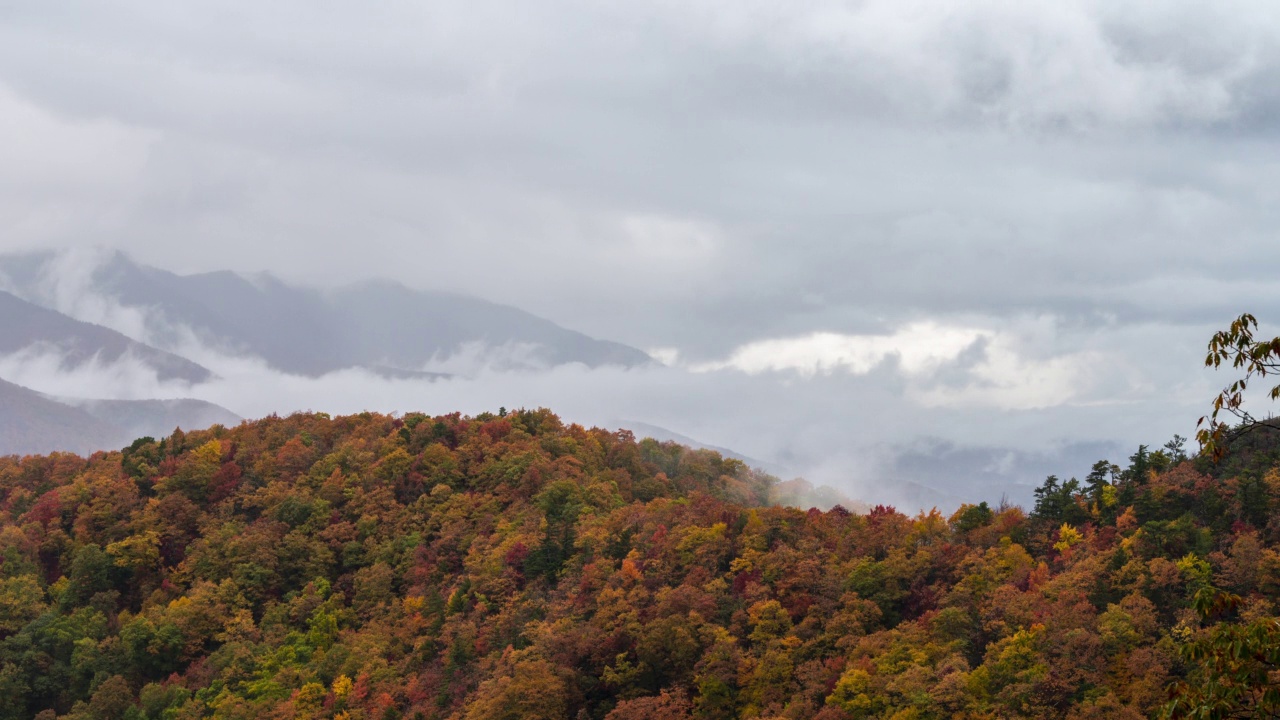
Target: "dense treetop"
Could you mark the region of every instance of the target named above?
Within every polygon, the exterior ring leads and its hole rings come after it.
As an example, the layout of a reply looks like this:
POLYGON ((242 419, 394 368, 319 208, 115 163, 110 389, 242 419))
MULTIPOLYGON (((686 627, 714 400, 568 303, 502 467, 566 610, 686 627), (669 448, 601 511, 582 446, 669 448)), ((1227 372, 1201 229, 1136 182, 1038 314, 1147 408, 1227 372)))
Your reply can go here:
POLYGON ((878 507, 864 514, 776 507, 774 479, 717 454, 564 423, 547 410, 462 417, 302 414, 136 442, 121 452, 0 459, 0 718, 401 718, 511 719, 771 718, 1136 718, 1162 713, 1175 683, 1190 680, 1169 713, 1220 701, 1220 714, 1265 705, 1280 573, 1280 478, 1271 451, 1258 447, 1216 466, 1184 456, 1177 442, 1156 453, 1140 448, 1124 467, 1101 461, 1083 481, 1051 478, 1038 490, 1036 508, 965 506, 950 517, 878 507))

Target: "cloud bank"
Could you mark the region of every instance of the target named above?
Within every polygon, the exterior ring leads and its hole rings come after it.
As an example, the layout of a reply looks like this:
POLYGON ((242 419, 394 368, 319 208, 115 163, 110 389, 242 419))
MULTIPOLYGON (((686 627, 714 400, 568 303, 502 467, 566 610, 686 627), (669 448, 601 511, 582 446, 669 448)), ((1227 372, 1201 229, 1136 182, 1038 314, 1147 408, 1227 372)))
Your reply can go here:
POLYGON ((435 364, 455 374, 437 378, 391 377, 358 368, 312 377, 282 373, 257 358, 231 355, 206 347, 191 353, 218 376, 207 383, 161 382, 151 370, 128 356, 112 363, 90 362, 68 371, 57 352, 34 349, 0 358, 0 377, 55 396, 128 399, 192 397, 216 403, 248 418, 296 411, 474 413, 521 407, 551 407, 569 420, 589 425, 619 427, 619 418, 633 418, 750 455, 863 500, 952 507, 963 500, 1010 498, 1024 503, 1044 474, 1082 474, 1095 459, 1123 460, 1138 443, 1159 444, 1175 433, 1190 435, 1193 414, 1213 390, 1207 381, 1180 388, 1166 383, 1180 375, 1165 368, 1145 377, 1110 348, 1128 328, 1093 334, 1086 350, 1044 355, 1041 337, 1055 330, 1043 319, 1027 318, 1017 325, 951 328, 912 324, 893 334, 874 336, 813 336, 753 344, 712 365, 593 369, 573 364, 539 370, 511 368, 501 354, 471 349, 435 364), (937 493, 910 492, 911 483, 927 485, 937 493))
MULTIPOLYGON (((634 417, 713 443, 875 486, 881 468, 904 469, 884 447, 995 448, 1032 454, 1108 441, 1126 447, 1186 433, 1221 381, 1199 369, 1206 338, 1240 311, 1280 318, 1277 134, 1280 102, 1280 12, 1261 0, 1020 3, 942 0, 610 2, 376 2, 360 6, 202 1, 169 6, 132 1, 5 8, 0 40, 0 250, 108 245, 172 271, 269 270, 290 280, 329 286, 375 276, 507 302, 591 335, 654 350, 666 367, 627 372, 566 367, 539 373, 499 370, 484 356, 438 359, 457 378, 400 382, 347 371, 316 379, 292 378, 179 334, 162 339, 223 376, 204 388, 153 387, 130 369, 95 367, 59 380, 39 354, 5 359, 0 369, 44 386, 97 394, 198 393, 244 414, 300 408, 475 410, 545 404, 580 419, 634 417)), ((136 337, 147 318, 71 293, 48 302, 136 337)), ((76 267, 64 268, 58 286, 75 287, 76 267)))

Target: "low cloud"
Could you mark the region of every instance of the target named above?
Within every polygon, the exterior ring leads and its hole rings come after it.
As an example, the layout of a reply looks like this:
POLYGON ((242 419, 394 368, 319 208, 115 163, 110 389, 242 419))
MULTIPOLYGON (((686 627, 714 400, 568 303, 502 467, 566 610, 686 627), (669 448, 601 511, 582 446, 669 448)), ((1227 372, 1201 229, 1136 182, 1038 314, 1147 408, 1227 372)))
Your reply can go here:
POLYGON ((466 342, 455 352, 446 355, 438 353, 419 369, 423 372, 445 374, 471 378, 481 373, 495 371, 499 372, 520 370, 534 371, 547 369, 547 363, 540 358, 540 345, 529 343, 508 342, 496 345, 478 341, 466 342))
POLYGON ((992 336, 989 331, 958 327, 949 327, 930 322, 912 324, 889 335, 853 335, 825 332, 798 337, 773 339, 753 342, 734 350, 727 360, 696 365, 691 368, 695 373, 732 368, 751 374, 789 370, 808 376, 843 370, 857 374, 865 374, 892 358, 903 372, 909 375, 924 374, 957 357, 980 340, 992 336))
POLYGON ((726 360, 692 364, 688 369, 696 373, 736 370, 751 375, 766 373, 792 374, 804 379, 841 372, 864 376, 885 366, 898 375, 908 398, 921 407, 996 408, 1017 410, 1052 407, 1072 403, 1102 402, 1107 398, 1095 397, 1093 375, 1106 365, 1112 374, 1123 368, 1124 357, 1111 357, 1100 351, 1072 351, 1048 355, 1034 343, 1053 339, 1053 319, 1033 318, 1001 323, 988 318, 986 327, 955 326, 932 322, 915 322, 887 334, 863 334, 815 333, 804 336, 757 341, 735 349, 726 360))
MULTIPOLYGON (((1161 444, 1175 433, 1190 435, 1196 415, 1214 391, 1213 377, 1177 393, 1158 389, 1184 370, 1163 364, 1150 368, 1151 391, 1108 396, 1109 388, 1133 386, 1122 367, 1093 361, 1093 351, 1033 357, 1004 336, 1010 329, 957 334, 945 351, 925 350, 919 325, 881 337, 913 340, 895 346, 844 342, 803 347, 837 348, 862 364, 830 363, 829 371, 771 370, 751 373, 737 367, 691 369, 656 365, 630 369, 563 365, 542 370, 506 369, 484 361, 481 353, 455 359, 456 376, 433 379, 388 377, 355 368, 313 378, 277 372, 260 360, 206 351, 202 357, 219 377, 203 384, 162 383, 129 357, 110 365, 92 362, 67 373, 56 355, 29 353, 0 358, 0 377, 55 395, 133 399, 192 397, 213 402, 245 417, 310 410, 342 414, 371 410, 384 412, 475 413, 506 407, 549 407, 575 423, 607 426, 617 417, 631 418, 752 456, 865 501, 947 506, 960 500, 1012 498, 1023 502, 1045 474, 1082 475, 1098 453, 1121 462, 1138 443, 1161 444), (1118 413, 1111 402, 1130 403, 1118 413)), ((1104 334, 1085 344, 1102 352, 1119 338, 1104 334)), ((1168 336, 1169 329, 1151 328, 1151 336, 1168 336)), ((815 367, 811 362, 781 366, 815 367)), ((1025 327, 1048 327, 1029 320, 1025 327)))
POLYGON ((38 343, 15 353, 0 356, 0 378, 52 396, 81 398, 134 400, 143 399, 192 397, 198 388, 182 381, 162 381, 157 378, 155 369, 129 351, 112 360, 105 360, 96 355, 80 362, 70 363, 67 358, 57 347, 38 343))

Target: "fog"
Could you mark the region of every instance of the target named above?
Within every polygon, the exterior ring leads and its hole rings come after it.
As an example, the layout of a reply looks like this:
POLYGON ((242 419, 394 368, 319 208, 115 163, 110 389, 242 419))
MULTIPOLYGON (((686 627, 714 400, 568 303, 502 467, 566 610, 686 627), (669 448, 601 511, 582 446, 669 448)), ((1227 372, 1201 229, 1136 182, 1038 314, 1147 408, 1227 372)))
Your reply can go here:
POLYGON ((1146 365, 1127 362, 1126 348, 1143 344, 1177 349, 1175 335, 1162 326, 1116 326, 1107 331, 1056 328, 1045 318, 1030 317, 1006 325, 975 318, 964 328, 912 326, 894 335, 802 337, 774 352, 748 346, 715 363, 592 368, 573 364, 544 369, 509 370, 512 348, 465 352, 432 364, 454 374, 434 379, 392 379, 358 368, 314 377, 282 373, 256 358, 238 356, 195 344, 180 349, 213 371, 217 379, 207 383, 159 382, 153 370, 127 356, 114 363, 93 362, 68 370, 56 351, 36 349, 0 358, 0 377, 54 396, 124 399, 197 397, 249 418, 293 411, 475 413, 549 406, 569 421, 617 429, 635 419, 767 462, 786 478, 798 475, 868 502, 923 503, 1009 498, 1026 503, 1032 486, 1048 474, 1083 475, 1093 461, 1105 458, 1121 462, 1141 443, 1158 446, 1176 434, 1189 435, 1215 389, 1212 376, 1189 374, 1175 364, 1192 367, 1201 357, 1193 344, 1176 353, 1163 352, 1146 365), (919 498, 901 486, 920 482, 954 499, 919 498), (1068 335, 1065 351, 1055 355, 1045 336, 1068 335), (817 345, 802 364, 791 363, 797 347, 808 350, 817 345))

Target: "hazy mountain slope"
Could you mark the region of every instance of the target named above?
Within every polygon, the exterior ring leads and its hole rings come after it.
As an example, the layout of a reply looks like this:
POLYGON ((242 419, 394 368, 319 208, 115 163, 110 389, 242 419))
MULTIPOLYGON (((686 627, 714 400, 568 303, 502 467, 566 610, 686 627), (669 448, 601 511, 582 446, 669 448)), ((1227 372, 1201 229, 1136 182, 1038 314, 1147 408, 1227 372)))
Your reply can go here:
POLYGON ((1030 507, 1034 505, 1033 491, 1046 475, 1068 468, 1087 469, 1094 459, 1115 455, 1119 451, 1110 445, 1086 444, 1065 447, 1052 454, 1038 455, 1005 448, 961 448, 934 441, 922 442, 910 447, 896 448, 884 476, 893 480, 855 489, 857 499, 852 499, 827 486, 790 482, 804 473, 777 463, 765 462, 722 447, 707 444, 656 425, 630 420, 617 420, 613 424, 630 429, 637 436, 713 450, 788 481, 779 486, 779 501, 793 505, 814 505, 825 508, 838 503, 850 508, 881 504, 912 512, 934 508, 950 513, 964 504, 988 500, 997 505, 1003 502, 1030 507))
POLYGON ((623 344, 591 338, 524 311, 475 298, 445 293, 416 291, 393 282, 379 281, 348 286, 325 294, 333 317, 359 355, 360 364, 382 364, 407 368, 418 367, 434 355, 460 349, 465 343, 482 342, 493 347, 511 344, 534 346, 531 359, 540 364, 553 365, 578 362, 589 366, 642 364, 651 360, 645 353, 623 344))
POLYGON ((99 450, 118 449, 143 436, 164 437, 180 427, 185 430, 204 429, 216 424, 235 427, 242 420, 239 416, 215 404, 193 399, 149 400, 95 400, 54 398, 0 379, 0 455, 44 454, 56 451, 67 451, 86 454, 99 450))
POLYGON ((70 369, 96 360, 108 364, 127 357, 153 369, 160 380, 178 379, 193 383, 208 380, 212 375, 209 370, 184 358, 137 342, 113 330, 101 326, 79 321, 57 312, 26 301, 7 292, 0 291, 0 354, 9 354, 29 349, 47 349, 58 353, 62 358, 62 368, 70 369))
POLYGON ((118 298, 125 305, 157 309, 169 327, 156 327, 166 341, 178 339, 162 335, 176 327, 191 328, 202 338, 231 351, 245 351, 261 357, 274 367, 291 372, 313 375, 359 363, 345 342, 342 329, 332 321, 322 297, 315 290, 292 288, 266 275, 252 281, 235 273, 224 271, 184 276, 135 264, 122 255, 117 255, 94 276, 102 293, 118 298))
POLYGON ((197 399, 137 400, 87 400, 71 399, 64 402, 118 428, 127 440, 145 436, 160 437, 168 435, 177 427, 186 430, 203 429, 215 425, 234 426, 243 421, 241 417, 218 405, 197 399))
POLYGON ((674 443, 691 448, 714 451, 724 457, 741 461, 751 468, 778 478, 780 482, 773 485, 769 501, 786 506, 805 508, 816 507, 824 511, 838 505, 852 511, 865 512, 871 508, 869 504, 826 485, 815 485, 800 477, 793 471, 780 465, 759 460, 723 447, 705 444, 697 440, 662 427, 643 422, 622 420, 610 423, 629 430, 639 439, 648 438, 664 443, 674 443))
MULTIPOLYGON (((413 290, 392 282, 368 282, 328 291, 292 286, 266 274, 249 277, 225 271, 184 276, 138 264, 119 253, 104 257, 89 275, 89 291, 117 299, 121 304, 153 310, 151 333, 157 345, 172 347, 178 344, 185 327, 223 350, 259 355, 274 367, 290 372, 311 375, 358 366, 417 371, 432 361, 478 345, 487 350, 514 354, 531 365, 552 365, 577 362, 592 366, 613 364, 629 366, 650 362, 647 354, 622 344, 594 339, 518 309, 464 296, 413 290)), ((0 257, 0 266, 12 287, 28 298, 48 304, 52 299, 40 296, 41 279, 60 256, 48 254, 0 257)))
POLYGON ((0 380, 0 455, 44 454, 56 450, 87 453, 97 449, 114 448, 120 445, 121 429, 80 409, 57 402, 26 388, 0 380))
POLYGON ((1034 490, 1047 475, 1054 474, 1084 476, 1096 460, 1125 455, 1120 447, 1111 443, 1076 443, 1041 452, 1031 452, 999 447, 962 447, 936 440, 921 440, 909 446, 897 448, 885 476, 895 478, 894 486, 887 491, 902 495, 902 500, 892 500, 901 507, 913 507, 917 501, 925 509, 934 504, 945 510, 955 509, 962 502, 975 503, 983 500, 1002 501, 1027 507, 1035 505, 1034 490))
POLYGON ((673 442, 694 448, 713 450, 725 457, 739 460, 751 467, 762 470, 781 479, 788 479, 795 475, 793 471, 780 465, 756 459, 729 449, 703 443, 695 439, 656 425, 632 420, 621 420, 611 423, 630 430, 639 438, 648 437, 663 442, 673 442))

